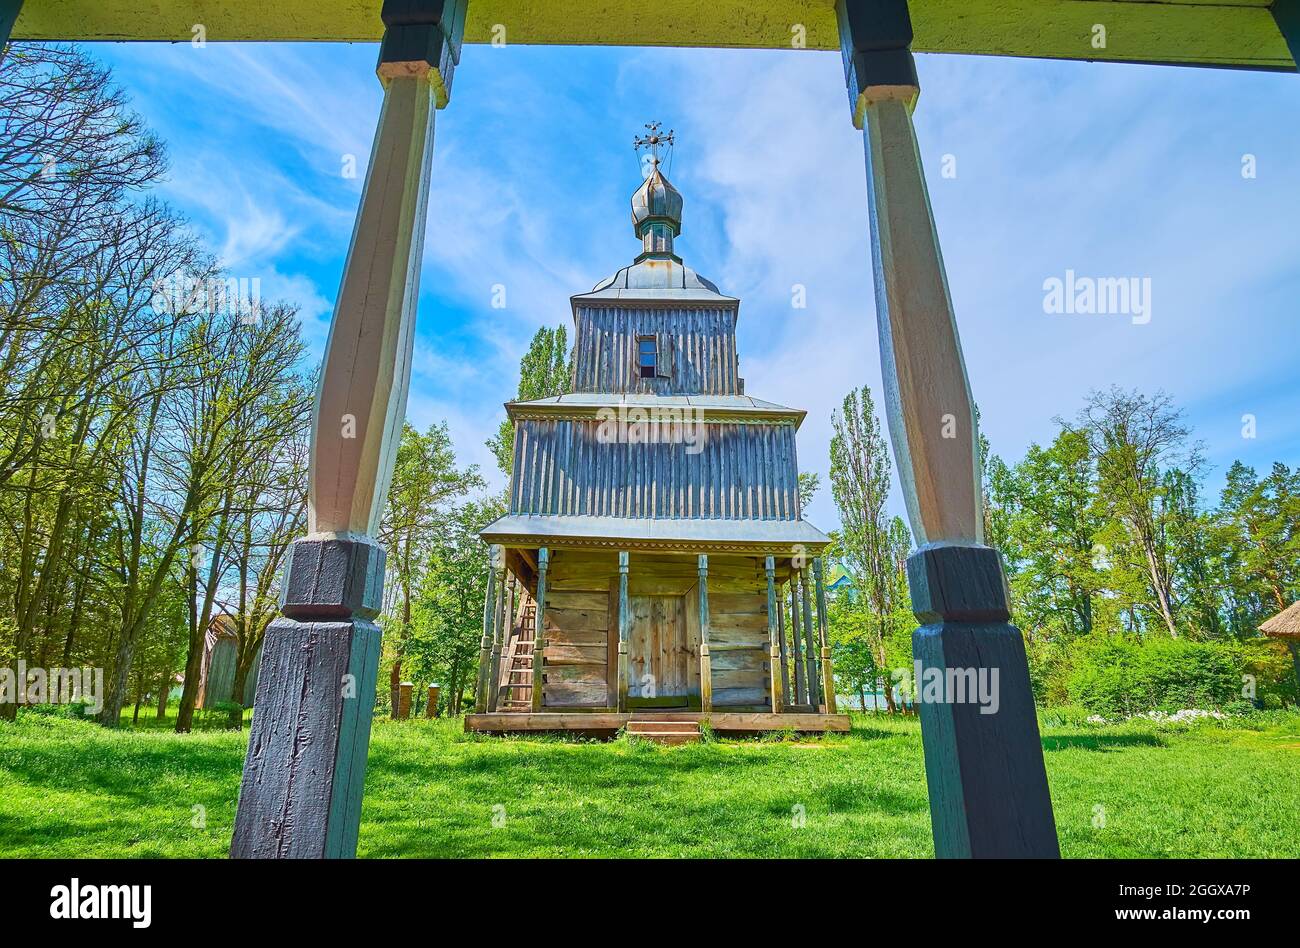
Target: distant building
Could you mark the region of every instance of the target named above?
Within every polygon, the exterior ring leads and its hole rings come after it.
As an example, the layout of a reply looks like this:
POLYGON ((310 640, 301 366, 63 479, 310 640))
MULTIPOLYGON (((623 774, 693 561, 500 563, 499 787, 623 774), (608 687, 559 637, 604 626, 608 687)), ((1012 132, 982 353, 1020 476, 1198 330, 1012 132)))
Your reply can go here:
POLYGON ((826 637, 820 554, 830 539, 803 519, 797 481, 796 433, 807 412, 747 396, 738 365, 736 326, 740 302, 683 264, 672 246, 681 224, 682 198, 657 165, 632 198, 634 230, 644 245, 632 264, 571 301, 575 328, 572 387, 568 394, 506 405, 516 430, 508 512, 481 532, 506 569, 497 576, 508 620, 485 626, 483 699, 468 728, 619 726, 630 711, 675 709, 685 716, 711 712, 715 730, 741 723, 813 730, 848 728, 826 697, 831 664, 826 637), (542 599, 542 666, 535 665, 528 598, 542 599), (502 721, 502 712, 531 714, 535 721, 502 721), (602 718, 573 711, 605 711, 602 718))
MULTIPOLYGON (((206 632, 197 707, 210 710, 219 704, 235 701, 232 696, 238 653, 239 644, 232 617, 223 613, 213 617, 206 632)), ((242 699, 237 702, 247 709, 253 705, 260 666, 261 649, 259 645, 248 674, 242 699)))

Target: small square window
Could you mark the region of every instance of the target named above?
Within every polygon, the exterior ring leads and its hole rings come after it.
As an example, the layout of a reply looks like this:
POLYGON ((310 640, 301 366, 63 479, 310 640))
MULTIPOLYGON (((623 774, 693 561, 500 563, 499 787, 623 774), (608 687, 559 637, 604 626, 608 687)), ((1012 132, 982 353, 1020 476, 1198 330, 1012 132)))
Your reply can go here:
POLYGON ((639 377, 644 378, 655 378, 657 374, 657 343, 655 337, 639 337, 638 342, 638 355, 639 377))

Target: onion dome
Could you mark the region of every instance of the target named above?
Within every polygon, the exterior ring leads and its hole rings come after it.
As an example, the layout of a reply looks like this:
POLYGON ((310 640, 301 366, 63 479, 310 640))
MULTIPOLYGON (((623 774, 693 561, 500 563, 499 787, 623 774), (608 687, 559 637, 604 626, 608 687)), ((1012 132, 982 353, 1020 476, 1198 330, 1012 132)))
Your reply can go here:
POLYGON ((663 174, 656 159, 652 172, 634 194, 631 199, 634 234, 643 240, 643 256, 673 257, 673 237, 680 234, 683 197, 663 174))

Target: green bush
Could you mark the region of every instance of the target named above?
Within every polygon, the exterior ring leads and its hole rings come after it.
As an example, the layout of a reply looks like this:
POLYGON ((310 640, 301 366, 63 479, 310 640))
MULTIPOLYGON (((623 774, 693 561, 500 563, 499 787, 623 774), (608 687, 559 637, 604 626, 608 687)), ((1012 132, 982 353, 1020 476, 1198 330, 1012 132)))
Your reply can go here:
POLYGON ((1070 700, 1101 716, 1114 717, 1156 710, 1172 712, 1187 708, 1217 709, 1242 698, 1243 659, 1236 643, 1208 643, 1161 637, 1141 639, 1128 636, 1096 635, 1079 639, 1071 649, 1068 691, 1070 700))

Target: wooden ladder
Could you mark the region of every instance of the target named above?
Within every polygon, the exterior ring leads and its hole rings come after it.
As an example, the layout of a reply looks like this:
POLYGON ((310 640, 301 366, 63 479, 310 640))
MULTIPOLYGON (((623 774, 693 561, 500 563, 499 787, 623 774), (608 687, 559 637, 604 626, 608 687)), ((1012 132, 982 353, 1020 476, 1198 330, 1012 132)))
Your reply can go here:
POLYGON ((497 712, 530 712, 532 704, 532 682, 533 650, 536 621, 536 602, 525 590, 519 604, 502 657, 500 678, 497 684, 497 712))

